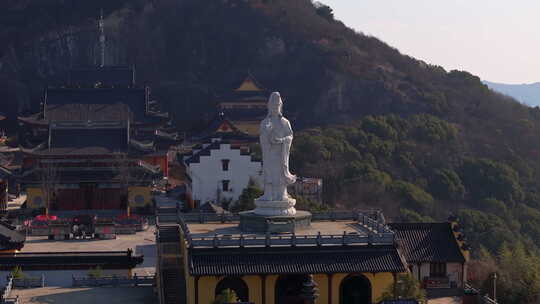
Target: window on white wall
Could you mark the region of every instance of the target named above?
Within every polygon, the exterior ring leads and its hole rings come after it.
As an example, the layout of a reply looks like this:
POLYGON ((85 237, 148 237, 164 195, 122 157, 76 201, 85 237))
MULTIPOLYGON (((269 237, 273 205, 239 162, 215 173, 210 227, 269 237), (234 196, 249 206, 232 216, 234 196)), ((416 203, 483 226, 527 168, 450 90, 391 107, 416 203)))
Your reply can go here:
POLYGON ((222 169, 223 171, 227 171, 229 170, 229 166, 230 160, 226 159, 223 159, 221 160, 222 164, 222 169))
POLYGON ((229 186, 230 182, 229 180, 223 180, 222 183, 222 191, 226 192, 230 190, 229 186))

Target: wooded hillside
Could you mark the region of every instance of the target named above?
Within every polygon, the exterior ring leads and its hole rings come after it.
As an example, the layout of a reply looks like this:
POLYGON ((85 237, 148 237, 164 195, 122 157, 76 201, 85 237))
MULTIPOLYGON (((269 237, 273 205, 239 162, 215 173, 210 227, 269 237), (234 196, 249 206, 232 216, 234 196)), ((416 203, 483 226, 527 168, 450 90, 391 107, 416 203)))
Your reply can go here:
POLYGON ((513 248, 523 243, 533 257, 540 243, 540 182, 538 176, 540 149, 540 109, 527 107, 490 90, 475 76, 463 71, 448 71, 404 55, 377 39, 352 30, 334 19, 330 8, 304 0, 225 0, 221 1, 199 0, 72 1, 58 0, 28 1, 2 1, 0 9, 0 92, 4 109, 14 115, 14 108, 37 107, 46 80, 60 81, 70 66, 94 64, 97 41, 95 21, 101 7, 105 7, 109 64, 136 64, 138 82, 151 84, 154 96, 168 106, 180 131, 189 131, 201 126, 214 115, 216 97, 234 86, 235 82, 249 71, 268 89, 280 91, 285 99, 285 111, 297 131, 291 165, 298 175, 324 177, 326 202, 338 208, 382 207, 389 216, 406 220, 422 221, 443 220, 451 213, 459 215, 473 248, 485 247, 495 254, 504 243, 513 248))

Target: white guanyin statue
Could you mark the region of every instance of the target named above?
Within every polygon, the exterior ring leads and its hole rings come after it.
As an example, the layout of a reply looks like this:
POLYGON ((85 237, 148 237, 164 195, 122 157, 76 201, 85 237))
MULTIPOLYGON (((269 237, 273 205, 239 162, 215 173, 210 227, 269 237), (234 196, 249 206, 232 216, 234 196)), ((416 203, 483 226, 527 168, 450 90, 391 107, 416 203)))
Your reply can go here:
POLYGON ((254 214, 268 216, 291 216, 297 214, 294 206, 296 201, 288 195, 287 186, 296 183, 296 176, 289 172, 289 158, 290 150, 293 138, 293 132, 289 121, 282 114, 282 108, 283 104, 279 92, 273 92, 269 98, 268 107, 268 116, 261 122, 260 129, 260 143, 262 151, 263 161, 264 195, 254 201, 257 207, 254 211, 254 214))

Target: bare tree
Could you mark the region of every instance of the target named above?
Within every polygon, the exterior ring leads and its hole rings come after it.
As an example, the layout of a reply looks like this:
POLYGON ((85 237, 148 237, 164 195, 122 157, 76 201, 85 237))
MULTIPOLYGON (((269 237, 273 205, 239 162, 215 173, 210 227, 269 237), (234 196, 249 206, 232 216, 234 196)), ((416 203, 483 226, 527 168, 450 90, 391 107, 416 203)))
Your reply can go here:
POLYGON ((58 185, 59 177, 59 172, 57 164, 54 163, 54 159, 49 162, 45 162, 42 160, 40 164, 40 175, 41 189, 45 197, 45 213, 48 217, 49 211, 51 207, 51 199, 55 196, 58 185))
POLYGON ((130 194, 129 187, 135 183, 135 182, 148 181, 151 174, 147 171, 155 171, 152 165, 146 163, 140 160, 135 159, 128 157, 130 156, 126 153, 119 152, 114 154, 115 162, 116 174, 118 174, 118 181, 123 192, 121 196, 125 199, 127 212, 128 216, 131 212, 129 198, 130 194))
POLYGON ((122 152, 117 152, 113 154, 114 161, 114 165, 120 187, 122 203, 126 203, 126 210, 129 217, 130 212, 129 201, 129 188, 131 181, 131 169, 130 171, 131 162, 127 154, 122 152))

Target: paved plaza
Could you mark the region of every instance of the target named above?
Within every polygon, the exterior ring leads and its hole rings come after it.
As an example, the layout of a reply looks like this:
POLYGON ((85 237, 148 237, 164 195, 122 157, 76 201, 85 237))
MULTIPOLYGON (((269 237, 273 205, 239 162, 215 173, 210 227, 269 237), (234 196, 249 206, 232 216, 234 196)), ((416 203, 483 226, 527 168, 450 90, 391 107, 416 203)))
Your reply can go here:
POLYGON ((26 241, 24 246, 21 252, 49 252, 53 251, 58 252, 96 251, 124 251, 131 248, 135 254, 144 255, 144 262, 136 267, 133 273, 139 275, 153 275, 155 271, 156 260, 155 227, 151 225, 146 231, 137 232, 136 234, 126 235, 118 235, 116 239, 107 240, 87 239, 83 240, 77 239, 54 241, 56 240, 50 240, 45 236, 29 236, 26 241))
POLYGON ((19 296, 21 303, 45 304, 69 304, 73 303, 82 304, 93 304, 97 303, 118 304, 148 304, 157 303, 157 298, 154 294, 153 287, 116 287, 82 288, 70 288, 46 287, 44 288, 20 289, 14 289, 11 296, 19 296))
MULTIPOLYGON (((328 235, 343 235, 344 232, 349 233, 353 233, 364 234, 355 220, 349 220, 347 221, 313 221, 309 227, 303 227, 296 230, 296 235, 317 235, 319 232, 328 235)), ((264 233, 245 233, 240 230, 238 223, 217 223, 214 222, 210 223, 188 223, 190 231, 193 237, 212 237, 216 234, 221 235, 243 235, 247 237, 256 236, 264 236, 264 233)))
MULTIPOLYGON (((133 269, 132 274, 142 276, 154 275, 157 258, 157 254, 155 240, 155 226, 151 225, 147 231, 138 232, 133 235, 118 235, 116 239, 108 240, 93 240, 89 239, 83 240, 76 239, 55 241, 56 240, 50 240, 45 236, 29 236, 21 252, 29 253, 34 252, 71 252, 94 251, 126 251, 129 247, 135 254, 144 256, 144 262, 133 269)), ((35 277, 45 276, 45 286, 70 287, 72 283, 72 276, 83 276, 87 275, 87 270, 27 270, 24 274, 35 277)), ((0 284, 5 284, 5 279, 10 271, 0 271, 0 284)), ((111 275, 119 271, 104 269, 103 275, 111 275)))

